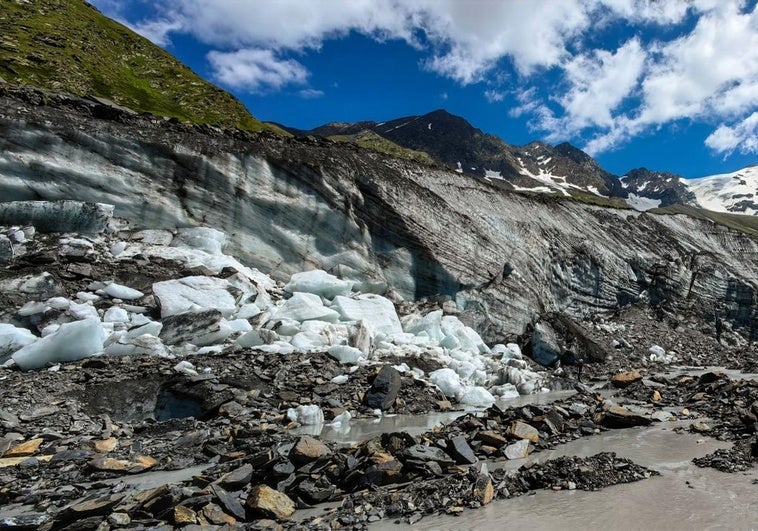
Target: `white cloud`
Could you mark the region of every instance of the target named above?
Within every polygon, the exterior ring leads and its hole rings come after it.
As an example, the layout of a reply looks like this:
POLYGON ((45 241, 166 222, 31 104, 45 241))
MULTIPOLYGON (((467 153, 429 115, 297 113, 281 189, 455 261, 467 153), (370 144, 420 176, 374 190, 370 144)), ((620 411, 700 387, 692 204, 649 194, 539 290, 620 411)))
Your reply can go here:
POLYGON ((271 89, 279 89, 288 84, 304 84, 307 80, 309 73, 303 65, 293 59, 279 59, 271 50, 257 49, 243 49, 233 52, 225 52, 211 51, 207 56, 214 73, 213 77, 221 83, 227 86, 250 92, 256 92, 271 89))
MULTIPOLYGON (((305 86, 309 74, 305 66, 289 56, 319 49, 324 42, 356 32, 380 41, 398 39, 420 50, 422 67, 464 85, 486 81, 485 99, 505 102, 515 78, 522 92, 518 107, 510 115, 525 117, 550 140, 585 139, 587 148, 595 153, 620 146, 636 135, 682 119, 721 125, 708 142, 722 146, 729 133, 750 117, 758 105, 758 14, 752 0, 432 0, 174 0, 170 2, 142 0, 151 4, 158 16, 131 26, 164 46, 173 32, 190 34, 214 49, 207 55, 216 80, 232 88, 254 91, 278 90, 288 85, 305 86), (636 36, 616 46, 602 39, 602 32, 615 24, 631 28, 636 36), (504 76, 506 66, 516 71, 517 76, 504 76)), ((302 88, 301 96, 317 96, 315 89, 302 88)), ((113 0, 95 0, 114 9, 113 0)))
POLYGON ((708 147, 718 153, 730 154, 736 150, 744 154, 753 153, 758 153, 758 112, 754 112, 748 117, 732 126, 720 125, 712 134, 708 136, 705 142, 708 147))
POLYGON ((145 21, 133 24, 127 22, 125 25, 134 31, 156 44, 164 47, 170 44, 170 34, 178 31, 182 29, 182 24, 180 20, 162 19, 145 21))
POLYGON ((324 95, 324 91, 310 88, 306 89, 303 89, 298 92, 299 96, 305 99, 314 99, 322 97, 324 95))
POLYGON ((502 102, 505 98, 506 94, 504 92, 500 92, 495 90, 487 90, 483 93, 488 102, 493 103, 498 102, 502 102))

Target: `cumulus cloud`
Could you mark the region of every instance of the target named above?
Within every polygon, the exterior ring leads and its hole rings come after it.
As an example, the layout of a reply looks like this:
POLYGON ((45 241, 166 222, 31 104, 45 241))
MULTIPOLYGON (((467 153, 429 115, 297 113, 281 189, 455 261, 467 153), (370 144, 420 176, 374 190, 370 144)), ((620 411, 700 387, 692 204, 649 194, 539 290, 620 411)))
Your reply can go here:
POLYGON ((214 77, 222 83, 228 86, 251 92, 256 92, 268 89, 279 89, 288 84, 302 84, 306 83, 309 73, 303 65, 292 59, 280 59, 271 50, 259 49, 243 49, 228 53, 213 51, 208 54, 208 59, 214 73, 214 77))
POLYGON ((308 88, 310 89, 303 89, 298 92, 298 94, 301 98, 308 99, 314 99, 322 97, 324 95, 324 91, 316 89, 308 88))
MULTIPOLYGON (((755 111, 758 101, 758 16, 754 2, 739 0, 463 0, 353 0, 345 3, 329 0, 175 0, 171 2, 141 0, 151 4, 156 15, 152 20, 136 21, 131 27, 164 46, 173 33, 187 33, 214 49, 207 56, 217 81, 232 88, 254 92, 280 90, 288 85, 302 86, 300 97, 315 97, 318 91, 307 88, 308 69, 291 57, 318 51, 324 42, 356 32, 379 41, 400 40, 422 53, 421 67, 464 85, 487 82, 483 95, 488 101, 505 101, 516 83, 522 90, 519 106, 510 114, 529 118, 532 127, 550 140, 580 140, 594 153, 615 148, 644 131, 687 118, 719 125, 712 138, 724 138, 755 111), (628 24, 637 36, 616 45, 596 37, 613 24, 628 24)), ((114 0, 97 0, 102 5, 111 5, 114 0)))
POLYGON ((744 154, 751 153, 758 153, 758 112, 755 112, 743 120, 731 126, 721 125, 705 140, 706 145, 717 153, 730 154, 736 150, 744 154))

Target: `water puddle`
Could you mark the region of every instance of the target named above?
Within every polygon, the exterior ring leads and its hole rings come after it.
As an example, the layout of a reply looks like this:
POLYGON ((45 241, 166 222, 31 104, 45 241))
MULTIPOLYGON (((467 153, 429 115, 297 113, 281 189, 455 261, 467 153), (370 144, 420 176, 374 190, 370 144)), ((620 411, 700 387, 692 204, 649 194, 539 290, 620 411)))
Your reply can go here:
POLYGON ((462 518, 447 516, 427 517, 412 526, 383 522, 371 528, 376 530, 393 529, 490 529, 505 521, 510 528, 550 530, 623 529, 665 529, 669 530, 702 529, 753 529, 758 527, 758 511, 754 502, 758 487, 751 482, 758 477, 758 469, 736 474, 727 474, 711 469, 699 469, 691 463, 691 458, 703 456, 730 444, 687 433, 675 433, 672 428, 686 424, 679 422, 665 422, 650 427, 613 431, 571 442, 553 450, 533 455, 527 460, 506 462, 504 468, 517 468, 529 461, 542 461, 564 455, 588 456, 605 451, 612 451, 637 463, 657 470, 662 475, 635 483, 615 486, 596 492, 574 491, 538 491, 533 495, 494 502, 483 509, 466 511, 462 518))

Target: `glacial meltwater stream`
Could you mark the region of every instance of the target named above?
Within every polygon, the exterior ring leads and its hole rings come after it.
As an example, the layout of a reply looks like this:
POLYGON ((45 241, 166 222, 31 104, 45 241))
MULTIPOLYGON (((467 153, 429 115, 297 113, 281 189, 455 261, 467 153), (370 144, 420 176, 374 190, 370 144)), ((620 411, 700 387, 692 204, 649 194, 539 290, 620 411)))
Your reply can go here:
MULTIPOLYGON (((491 469, 498 467, 516 469, 530 462, 539 462, 561 456, 588 456, 609 451, 657 471, 661 474, 635 483, 613 486, 597 492, 540 490, 533 494, 507 500, 496 500, 484 508, 466 511, 460 516, 428 516, 411 526, 387 520, 370 527, 376 531, 411 529, 437 530, 470 529, 490 530, 507 528, 545 530, 628 529, 633 530, 758 529, 758 469, 732 474, 695 466, 691 460, 732 445, 703 435, 674 432, 675 428, 688 426, 689 421, 655 423, 649 427, 607 431, 595 436, 586 437, 560 446, 553 450, 533 454, 527 459, 488 464, 491 469)), ((449 422, 462 412, 421 416, 388 416, 373 420, 352 420, 349 432, 327 427, 319 431, 321 437, 348 444, 368 439, 388 431, 407 431, 416 434, 426 431, 443 422, 449 422)), ((573 391, 560 391, 525 397, 508 402, 507 406, 518 406, 533 402, 545 403, 569 396, 573 391)))
POLYGON ((393 524, 390 520, 371 527, 375 530, 426 529, 530 529, 547 530, 628 529, 633 530, 758 529, 758 485, 752 483, 758 479, 758 469, 753 469, 745 473, 728 474, 712 469, 699 468, 692 464, 692 458, 703 456, 729 444, 698 435, 674 432, 674 427, 686 424, 682 422, 664 422, 650 427, 611 431, 565 444, 553 450, 534 454, 528 459, 506 462, 506 468, 517 468, 529 462, 546 460, 563 455, 589 456, 601 452, 611 451, 658 471, 661 475, 634 483, 614 486, 597 492, 540 490, 534 494, 508 500, 495 501, 481 509, 465 511, 460 517, 442 516, 426 517, 412 526, 393 524))

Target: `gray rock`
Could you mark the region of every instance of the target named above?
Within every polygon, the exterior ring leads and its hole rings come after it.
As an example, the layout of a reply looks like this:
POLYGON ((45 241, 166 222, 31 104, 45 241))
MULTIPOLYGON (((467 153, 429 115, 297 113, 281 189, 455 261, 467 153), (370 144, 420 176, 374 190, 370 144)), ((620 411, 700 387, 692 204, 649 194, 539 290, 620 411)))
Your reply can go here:
POLYGON ((457 464, 473 464, 477 462, 477 458, 464 436, 457 436, 447 440, 447 451, 455 460, 457 464))
POLYGON ((505 456, 509 459, 522 459, 528 457, 530 444, 527 439, 522 439, 505 447, 504 452, 505 456))
POLYGON ((401 388, 402 382, 400 373, 390 365, 384 365, 375 378, 370 389, 365 396, 365 405, 373 409, 377 409, 386 410, 392 407, 396 399, 401 388))

